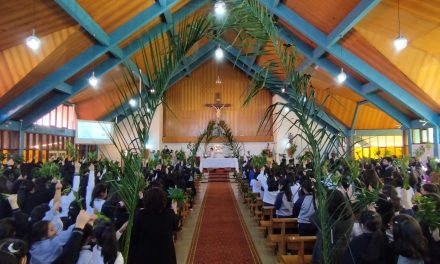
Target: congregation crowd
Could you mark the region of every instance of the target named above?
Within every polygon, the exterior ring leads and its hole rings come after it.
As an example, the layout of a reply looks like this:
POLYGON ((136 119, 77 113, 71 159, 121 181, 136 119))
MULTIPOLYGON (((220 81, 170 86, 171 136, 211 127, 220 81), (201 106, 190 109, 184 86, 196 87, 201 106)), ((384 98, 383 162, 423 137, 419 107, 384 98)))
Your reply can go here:
POLYGON ((250 161, 246 165, 244 178, 248 180, 251 191, 261 197, 265 206, 275 206, 276 218, 297 218, 299 236, 318 236, 313 251, 312 263, 322 263, 322 232, 327 232, 330 238, 330 251, 331 263, 364 263, 405 264, 440 263, 440 239, 438 227, 417 219, 417 213, 421 210, 416 203, 417 197, 429 197, 435 207, 433 217, 438 221, 440 214, 440 200, 437 174, 432 167, 432 163, 422 164, 414 158, 409 163, 406 174, 402 173, 402 168, 392 157, 385 157, 380 160, 371 160, 359 162, 361 173, 358 180, 354 181, 345 163, 339 160, 333 152, 328 163, 331 170, 339 175, 337 184, 332 184, 331 180, 325 182, 327 197, 327 209, 326 230, 319 230, 319 204, 316 195, 316 181, 313 171, 313 165, 310 160, 304 164, 295 164, 294 158, 287 162, 285 158, 275 167, 252 168, 250 161), (378 196, 367 204, 363 204, 357 198, 356 193, 364 189, 378 196))
POLYGON ((197 170, 187 166, 182 162, 167 166, 159 164, 153 169, 143 168, 145 180, 149 182, 148 188, 139 194, 138 208, 133 222, 128 259, 124 260, 122 252, 123 235, 126 230, 129 216, 124 202, 106 178, 107 168, 99 168, 92 163, 85 162, 81 164, 70 159, 52 161, 59 166, 61 179, 51 179, 35 173, 42 164, 33 161, 29 163, 15 163, 9 160, 0 176, 0 264, 16 264, 79 263, 83 264, 106 263, 176 263, 174 240, 176 233, 181 227, 181 220, 176 202, 172 202, 166 192, 170 188, 192 189, 191 195, 195 195, 194 180, 197 170))

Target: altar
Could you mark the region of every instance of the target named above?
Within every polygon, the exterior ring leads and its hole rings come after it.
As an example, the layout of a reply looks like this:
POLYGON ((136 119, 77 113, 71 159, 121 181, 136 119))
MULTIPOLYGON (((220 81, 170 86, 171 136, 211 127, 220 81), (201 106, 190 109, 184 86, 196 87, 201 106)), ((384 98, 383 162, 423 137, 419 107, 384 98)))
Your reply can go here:
POLYGON ((200 171, 203 171, 203 169, 227 168, 233 168, 237 171, 239 170, 238 159, 236 158, 202 158, 200 162, 200 171))

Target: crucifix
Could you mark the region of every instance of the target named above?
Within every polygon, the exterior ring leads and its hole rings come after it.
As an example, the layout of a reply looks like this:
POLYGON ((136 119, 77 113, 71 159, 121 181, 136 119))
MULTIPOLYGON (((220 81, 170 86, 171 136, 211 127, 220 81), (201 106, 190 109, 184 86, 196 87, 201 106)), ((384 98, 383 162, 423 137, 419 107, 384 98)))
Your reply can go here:
POLYGON ((205 104, 205 106, 214 108, 216 111, 216 118, 217 124, 220 120, 221 116, 221 109, 223 109, 225 107, 230 107, 231 105, 232 104, 227 104, 221 103, 221 100, 220 93, 215 93, 215 103, 213 104, 205 104))

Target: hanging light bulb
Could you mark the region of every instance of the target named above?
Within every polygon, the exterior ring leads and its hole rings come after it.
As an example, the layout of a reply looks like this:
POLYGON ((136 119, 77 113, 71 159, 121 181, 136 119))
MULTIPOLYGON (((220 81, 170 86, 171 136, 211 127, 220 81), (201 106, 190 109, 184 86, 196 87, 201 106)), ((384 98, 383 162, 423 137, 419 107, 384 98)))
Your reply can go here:
POLYGON ((398 8, 397 12, 398 18, 398 36, 394 41, 393 43, 396 50, 398 52, 407 47, 408 41, 405 37, 402 36, 401 30, 400 11, 400 0, 398 0, 398 8))
POLYGON ((98 84, 99 80, 95 75, 94 71, 93 73, 92 71, 92 75, 88 80, 88 81, 91 86, 96 88, 98 84))
POLYGON ((340 84, 341 84, 346 80, 347 76, 346 74, 343 70, 343 68, 341 68, 341 72, 337 75, 337 83, 340 84))
POLYGON ((131 107, 136 107, 137 103, 137 101, 133 98, 129 100, 129 103, 131 107))
POLYGON ((398 52, 406 48, 407 44, 408 44, 408 40, 406 38, 401 35, 399 35, 394 41, 393 43, 395 48, 398 52))
POLYGON ((215 82, 218 86, 219 85, 223 83, 222 82, 219 76, 217 76, 217 78, 215 82))
POLYGON ((41 45, 41 41, 40 40, 35 34, 35 29, 33 29, 32 34, 32 35, 26 38, 26 45, 31 49, 34 51, 38 50, 39 49, 41 45))
POLYGON ((222 48, 220 47, 218 47, 215 51, 215 58, 218 60, 222 60, 224 56, 224 52, 222 48))
POLYGON ((214 5, 214 12, 216 16, 221 17, 225 15, 226 13, 226 4, 222 1, 217 1, 214 5))

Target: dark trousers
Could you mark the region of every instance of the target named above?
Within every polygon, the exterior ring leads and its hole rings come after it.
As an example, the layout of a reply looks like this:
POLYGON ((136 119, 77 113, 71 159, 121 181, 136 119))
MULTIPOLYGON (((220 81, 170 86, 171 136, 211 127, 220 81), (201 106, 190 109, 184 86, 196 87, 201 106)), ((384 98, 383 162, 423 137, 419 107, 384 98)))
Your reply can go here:
POLYGON ((302 236, 315 236, 317 232, 316 226, 310 223, 298 223, 299 235, 302 236))

